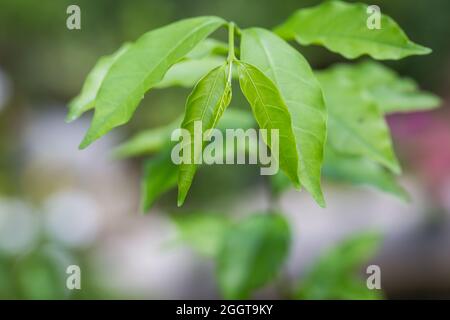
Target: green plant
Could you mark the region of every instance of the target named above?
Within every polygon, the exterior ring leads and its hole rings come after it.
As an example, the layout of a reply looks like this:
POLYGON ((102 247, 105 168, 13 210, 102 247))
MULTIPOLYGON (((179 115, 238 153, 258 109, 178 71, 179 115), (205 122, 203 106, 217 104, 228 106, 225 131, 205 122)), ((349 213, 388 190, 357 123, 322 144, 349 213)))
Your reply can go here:
MULTIPOLYGON (((194 87, 187 100, 185 114, 165 127, 150 129, 137 135, 116 149, 115 154, 122 157, 159 153, 146 162, 142 190, 142 210, 147 211, 159 196, 178 185, 178 206, 182 205, 189 191, 197 168, 195 164, 174 165, 170 158, 170 133, 178 126, 192 132, 194 120, 202 120, 203 129, 249 128, 256 124, 261 128, 280 130, 280 167, 283 171, 272 178, 273 194, 278 194, 291 184, 297 188, 304 187, 321 207, 326 205, 321 186, 321 171, 327 178, 362 184, 368 184, 406 199, 408 195, 396 181, 394 176, 401 172, 384 116, 389 113, 431 109, 439 106, 439 99, 432 94, 421 91, 412 79, 402 78, 382 64, 368 60, 352 64, 341 64, 322 71, 313 71, 302 54, 286 41, 294 40, 303 45, 318 44, 349 59, 367 55, 377 60, 398 59, 413 55, 429 54, 431 50, 410 41, 400 27, 388 16, 380 15, 381 30, 367 28, 367 5, 328 1, 316 7, 298 10, 285 22, 272 31, 260 28, 241 29, 233 23, 217 17, 202 17, 183 20, 144 34, 136 42, 124 45, 115 53, 100 60, 88 76, 81 93, 69 105, 68 121, 73 121, 90 109, 95 109, 92 124, 80 146, 84 148, 114 128, 128 122, 146 92, 152 88, 164 88, 172 86, 194 87), (240 88, 250 105, 252 113, 234 109, 226 110, 231 101, 233 80, 237 76, 239 80, 240 88), (228 29, 228 44, 207 38, 221 26, 228 29), (240 38, 240 48, 235 48, 236 37, 240 38)), ((289 244, 288 229, 280 215, 263 217, 255 216, 232 231, 236 241, 245 238, 253 244, 240 248, 258 248, 241 254, 242 259, 256 252, 248 270, 244 271, 223 256, 218 257, 219 282, 226 297, 247 297, 252 291, 268 282, 280 267, 289 244), (272 252, 265 247, 273 248, 272 255, 276 261, 268 260, 263 255, 272 252), (246 273, 259 275, 249 283, 246 273), (254 230, 263 234, 249 238, 254 230)), ((191 159, 196 159, 200 150, 192 148, 191 159)))

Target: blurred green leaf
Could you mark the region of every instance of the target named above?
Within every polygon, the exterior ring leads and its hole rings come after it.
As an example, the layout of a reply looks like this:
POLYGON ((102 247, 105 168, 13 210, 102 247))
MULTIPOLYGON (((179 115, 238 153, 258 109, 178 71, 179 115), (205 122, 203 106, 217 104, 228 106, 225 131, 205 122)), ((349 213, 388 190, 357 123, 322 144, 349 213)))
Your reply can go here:
POLYGON ((223 295, 226 299, 244 299, 249 297, 253 290, 260 288, 276 277, 281 267, 287 256, 291 238, 288 223, 283 216, 276 214, 255 214, 244 219, 232 227, 226 232, 222 247, 217 258, 217 275, 220 288, 223 295))
POLYGON ((376 163, 362 157, 342 154, 334 151, 330 148, 326 148, 325 157, 325 161, 323 169, 323 174, 325 178, 355 184, 364 184, 373 186, 383 191, 393 194, 406 201, 410 201, 410 197, 403 187, 398 184, 393 174, 388 171, 376 163))
POLYGON ((114 157, 121 158, 143 155, 144 154, 152 154, 159 151, 166 145, 170 142, 170 138, 172 131, 179 127, 182 121, 182 117, 178 117, 177 119, 164 126, 154 128, 143 131, 137 134, 127 141, 123 143, 114 149, 113 154, 114 157))
POLYGON ((202 77, 213 69, 225 63, 225 58, 218 56, 208 56, 198 59, 187 59, 180 62, 171 67, 166 74, 161 82, 156 85, 155 88, 165 88, 173 86, 190 87, 194 86, 202 77))
POLYGON ((149 210, 157 198, 174 187, 176 186, 178 175, 178 167, 173 162, 171 158, 171 148, 167 148, 161 152, 161 153, 146 161, 144 168, 144 174, 142 179, 141 196, 141 207, 144 212, 149 210))
POLYGON ((293 296, 298 299, 378 299, 383 297, 379 290, 371 290, 367 288, 366 282, 362 277, 358 276, 358 271, 375 255, 382 243, 382 238, 380 234, 373 232, 368 232, 353 236, 343 241, 320 256, 301 280, 297 290, 293 296))
POLYGON ((380 29, 368 29, 367 22, 370 15, 367 13, 368 5, 360 3, 347 3, 339 1, 327 1, 317 6, 299 10, 295 13, 283 24, 276 28, 276 32, 286 39, 294 39, 302 45, 318 44, 324 46, 331 51, 338 53, 349 59, 353 59, 362 55, 367 54, 376 59, 393 59, 397 60, 412 55, 422 55, 429 54, 431 50, 409 40, 407 36, 394 20, 383 14, 381 16, 380 29))
POLYGON ((327 115, 322 90, 308 63, 301 54, 282 39, 270 31, 258 28, 242 30, 241 53, 242 60, 252 64, 264 71, 265 75, 272 80, 278 88, 291 116, 294 136, 298 154, 298 172, 300 183, 311 193, 318 204, 324 208, 325 204, 320 183, 320 175, 323 158, 323 152, 326 135, 326 127, 327 115))
POLYGON ((335 150, 342 153, 369 158, 387 167, 395 173, 400 173, 401 171, 399 164, 394 152, 389 129, 385 121, 384 116, 375 103, 369 98, 355 94, 353 87, 349 86, 342 82, 337 81, 333 75, 325 71, 317 73, 318 78, 322 86, 324 93, 329 117, 328 120, 328 141, 335 150))
POLYGON ((211 55, 215 56, 226 55, 228 52, 228 44, 214 39, 206 39, 201 42, 190 52, 186 56, 187 59, 199 59, 204 58, 211 55))
POLYGON ((79 148, 85 148, 95 140, 99 138, 115 127, 122 125, 129 121, 142 98, 147 91, 161 81, 168 69, 182 58, 210 34, 226 22, 222 19, 217 17, 199 17, 179 21, 158 29, 150 31, 142 36, 122 55, 118 59, 108 73, 103 81, 96 99, 95 113, 90 128, 79 148))
POLYGON ((380 63, 373 61, 364 61, 356 64, 338 64, 324 71, 317 73, 323 77, 327 78, 329 82, 336 83, 335 87, 328 86, 329 90, 334 90, 338 92, 342 86, 352 88, 354 95, 362 98, 368 98, 372 101, 385 113, 425 110, 433 109, 439 106, 441 100, 436 96, 427 92, 421 91, 413 79, 400 77, 397 73, 380 63))
POLYGON ((276 85, 261 71, 256 67, 250 64, 238 61, 239 80, 241 89, 252 108, 255 118, 261 129, 265 129, 269 131, 265 140, 266 145, 271 146, 271 129, 279 129, 279 158, 280 168, 285 171, 296 187, 300 187, 298 172, 298 155, 291 117, 287 107, 276 85))
POLYGON ((183 214, 173 215, 172 219, 176 226, 179 234, 179 240, 188 244, 198 253, 206 257, 216 257, 223 242, 224 236, 231 224, 230 220, 225 215, 217 214, 196 213, 194 214, 183 214))
MULTIPOLYGON (((164 145, 170 142, 170 138, 172 131, 179 127, 182 121, 182 117, 177 119, 165 126, 145 130, 132 137, 127 141, 115 148, 113 155, 120 158, 143 155, 144 154, 152 154, 161 150, 164 145)), ((245 130, 254 127, 255 123, 253 116, 249 112, 234 108, 228 108, 226 113, 223 114, 217 126, 220 130, 240 128, 245 130)))
POLYGON ((87 76, 80 94, 71 101, 68 106, 69 110, 66 120, 67 122, 71 122, 77 119, 85 112, 94 108, 97 94, 106 75, 115 61, 130 48, 131 44, 125 43, 114 53, 100 58, 94 67, 87 76))
POLYGON ((198 160, 203 150, 203 139, 202 144, 199 148, 195 147, 195 130, 195 123, 200 121, 201 129, 200 135, 204 133, 208 130, 215 128, 224 111, 228 106, 231 100, 231 85, 228 79, 228 63, 216 68, 209 73, 197 83, 187 100, 185 115, 181 127, 189 132, 191 137, 189 141, 181 141, 182 150, 190 150, 188 162, 179 164, 178 187, 178 207, 183 204, 193 180, 196 171, 198 160))

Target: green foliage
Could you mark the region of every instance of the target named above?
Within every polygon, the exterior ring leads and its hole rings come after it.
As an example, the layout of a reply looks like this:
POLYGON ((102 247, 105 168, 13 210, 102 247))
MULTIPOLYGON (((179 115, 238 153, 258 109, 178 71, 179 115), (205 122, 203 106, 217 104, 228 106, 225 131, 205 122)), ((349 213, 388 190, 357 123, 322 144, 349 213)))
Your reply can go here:
POLYGON ((280 214, 261 214, 259 215, 253 215, 245 219, 236 225, 227 232, 223 241, 223 245, 217 257, 217 275, 220 288, 224 297, 230 299, 239 299, 248 298, 252 291, 261 287, 276 276, 287 255, 291 238, 288 223, 280 214))
POLYGON ((153 158, 146 161, 144 168, 144 173, 142 181, 141 193, 142 193, 141 202, 142 200, 141 208, 143 212, 148 211, 158 197, 171 189, 176 185, 178 177, 178 168, 171 160, 171 153, 169 148, 166 148, 165 150, 153 158))
POLYGON ((302 185, 310 192, 321 206, 325 206, 320 184, 320 174, 323 157, 323 151, 326 134, 326 120, 327 116, 322 91, 319 83, 316 79, 308 63, 300 53, 283 40, 269 31, 257 28, 242 31, 241 55, 242 61, 251 62, 261 70, 265 70, 265 75, 271 79, 278 87, 281 95, 291 115, 292 124, 298 156, 298 175, 302 185))
MULTIPOLYGON (((238 63, 239 76, 239 80, 242 91, 251 106, 256 120, 261 128, 269 130, 274 129, 279 129, 279 155, 280 167, 289 176, 296 186, 299 186, 298 169, 298 157, 292 125, 292 120, 286 105, 274 83, 257 68, 245 62, 238 63)), ((270 136, 272 135, 268 134, 265 141, 268 146, 271 146, 270 136)))
POLYGON ((218 254, 221 248, 225 236, 232 224, 230 220, 225 215, 219 214, 213 214, 198 213, 192 214, 175 215, 171 217, 176 226, 178 231, 178 240, 189 245, 198 253, 203 256, 211 258, 215 258, 218 254))
POLYGON ((358 274, 366 263, 370 260, 377 251, 381 244, 382 237, 377 233, 370 232, 357 235, 343 241, 333 248, 324 253, 315 263, 301 280, 298 289, 295 294, 296 299, 378 299, 382 297, 378 290, 371 290, 367 288, 366 283, 358 274))
POLYGON ((77 119, 85 112, 94 108, 95 99, 102 83, 106 75, 111 67, 118 58, 130 48, 130 44, 126 43, 124 45, 111 55, 100 58, 92 70, 87 76, 81 92, 78 96, 74 98, 68 106, 69 108, 69 112, 66 121, 71 122, 77 119))
POLYGON ((95 114, 90 128, 80 146, 84 148, 97 139, 115 127, 128 122, 146 92, 160 82, 170 67, 186 55, 199 43, 218 28, 225 23, 222 19, 215 17, 199 17, 180 21, 147 33, 142 36, 113 64, 102 83, 95 102, 95 114))
MULTIPOLYGON (((271 177, 273 195, 278 195, 289 186, 304 187, 322 207, 326 205, 321 186, 322 166, 324 178, 358 184, 367 184, 405 199, 409 196, 394 179, 401 171, 384 116, 391 113, 434 109, 441 101, 432 94, 421 91, 413 80, 401 77, 383 65, 370 61, 353 64, 341 64, 314 73, 304 56, 285 41, 294 40, 303 45, 318 44, 351 59, 364 55, 377 59, 398 59, 412 55, 428 54, 432 50, 413 43, 391 18, 382 14, 380 30, 367 28, 367 5, 330 1, 313 8, 299 10, 273 32, 259 28, 239 29, 235 24, 216 17, 202 17, 183 20, 144 34, 134 43, 125 45, 112 55, 100 59, 87 78, 80 95, 71 102, 68 120, 73 120, 89 109, 95 110, 91 126, 80 146, 84 148, 114 128, 128 122, 147 91, 153 88, 194 87, 187 100, 185 112, 168 125, 143 131, 115 149, 115 157, 151 155, 145 164, 142 186, 142 210, 147 211, 161 195, 178 186, 178 205, 183 204, 197 169, 196 163, 175 165, 171 158, 171 133, 180 126, 192 133, 195 120, 202 121, 202 130, 236 128, 246 129, 255 126, 279 131, 279 164, 282 171, 271 177), (240 88, 253 112, 227 108, 231 101, 232 83, 235 76, 239 77, 240 88), (228 44, 207 38, 221 26, 228 28, 228 44), (235 36, 240 38, 240 47, 235 49, 235 36)), ((222 216, 199 214, 173 217, 181 241, 189 243, 200 254, 215 259, 219 286, 225 298, 247 298, 257 289, 275 279, 287 255, 291 237, 288 224, 280 214, 256 214, 235 223, 222 216)), ((380 238, 372 233, 342 243, 320 259, 303 280, 295 294, 295 298, 378 298, 378 294, 368 290, 354 272, 374 254, 380 238)), ((188 144, 191 160, 197 159, 205 145, 198 148, 188 144)), ((272 144, 270 133, 263 141, 271 148, 272 144)), ((224 147, 222 158, 230 151, 229 146, 224 147)))
POLYGON ((383 191, 393 194, 406 201, 410 199, 408 194, 397 182, 393 174, 381 166, 363 157, 341 154, 328 147, 326 150, 325 161, 323 170, 324 176, 332 180, 357 184, 371 185, 383 191))
POLYGON ((381 29, 368 29, 367 24, 368 17, 367 10, 368 6, 364 4, 351 4, 339 1, 327 1, 317 7, 299 10, 295 13, 283 24, 275 30, 286 39, 294 39, 303 45, 317 44, 325 46, 329 50, 340 54, 349 59, 353 59, 362 55, 367 54, 376 59, 400 59, 412 55, 420 55, 429 54, 431 50, 411 42, 400 27, 389 17, 381 14, 381 29))
POLYGON ((348 86, 342 82, 335 81, 334 77, 325 71, 324 73, 318 73, 318 77, 324 91, 326 101, 328 109, 329 120, 328 125, 328 141, 333 148, 342 153, 367 157, 385 166, 397 174, 401 171, 394 152, 389 129, 384 119, 383 113, 372 100, 366 98, 355 94, 353 88, 348 86))
MULTIPOLYGON (((192 138, 194 135, 196 121, 200 122, 202 132, 215 128, 220 118, 231 100, 231 85, 227 75, 228 63, 213 70, 197 83, 187 100, 185 116, 180 128, 188 130, 192 138)), ((178 205, 181 206, 185 199, 194 177, 198 160, 202 152, 202 148, 195 148, 195 143, 194 138, 187 142, 183 141, 181 148, 191 149, 189 155, 190 159, 190 163, 183 163, 179 165, 179 170, 178 183, 179 187, 178 198, 178 205)))

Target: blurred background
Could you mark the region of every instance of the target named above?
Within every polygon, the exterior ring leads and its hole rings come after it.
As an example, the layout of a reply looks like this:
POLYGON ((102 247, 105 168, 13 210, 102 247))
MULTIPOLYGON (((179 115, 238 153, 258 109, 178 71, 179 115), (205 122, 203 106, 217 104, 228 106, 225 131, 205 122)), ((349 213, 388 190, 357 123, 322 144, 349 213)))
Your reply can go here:
MULTIPOLYGON (((78 151, 78 145, 89 125, 90 114, 71 124, 64 123, 67 102, 79 92, 85 77, 100 56, 112 53, 125 41, 134 40, 144 32, 182 18, 201 15, 217 15, 236 22, 240 27, 259 26, 270 28, 280 23, 296 9, 316 4, 320 1, 227 0, 101 0, 51 1, 1 0, 0 5, 0 298, 14 299, 125 298, 219 298, 212 262, 199 258, 187 246, 173 246, 176 231, 166 213, 178 212, 174 192, 164 196, 147 216, 139 213, 139 193, 142 159, 115 160, 110 156, 113 147, 138 131, 167 123, 183 112, 188 89, 152 90, 146 97, 129 125, 116 129, 86 150, 78 151), (82 291, 68 291, 65 286, 67 265, 78 264, 82 271, 82 291), (72 3, 81 7, 81 30, 68 30, 66 9, 72 3)), ((433 54, 386 63, 401 74, 415 78, 422 88, 439 95, 443 100, 443 107, 434 111, 390 116, 388 120, 393 134, 396 150, 404 171, 400 181, 413 197, 410 203, 372 189, 324 182, 327 209, 320 209, 306 192, 290 191, 282 195, 281 204, 295 235, 288 262, 283 271, 284 283, 295 282, 315 259, 336 242, 354 233, 370 229, 381 230, 385 237, 382 248, 372 260, 381 267, 383 293, 388 298, 450 298, 450 112, 449 108, 450 66, 450 2, 446 0, 369 1, 379 5, 382 11, 395 18, 412 40, 433 49, 433 54)), ((209 211, 239 216, 267 209, 269 202, 266 190, 255 166, 223 166, 203 169, 197 176, 189 199, 182 211, 209 211)), ((343 59, 319 47, 308 47, 301 49, 314 68, 322 69, 343 59)), ((257 298, 282 298, 276 286, 270 286, 256 293, 257 298)), ((244 104, 244 100, 236 94, 232 105, 244 104)), ((215 34, 223 40, 226 34, 222 31, 215 34)))

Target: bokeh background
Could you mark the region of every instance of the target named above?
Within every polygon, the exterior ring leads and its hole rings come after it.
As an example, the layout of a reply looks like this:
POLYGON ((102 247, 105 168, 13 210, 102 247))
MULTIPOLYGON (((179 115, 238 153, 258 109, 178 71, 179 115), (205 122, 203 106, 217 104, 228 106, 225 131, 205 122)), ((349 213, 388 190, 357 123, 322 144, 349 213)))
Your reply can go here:
MULTIPOLYGON (((85 76, 100 56, 114 52, 123 41, 133 40, 146 31, 182 18, 200 15, 219 15, 244 27, 251 26, 274 27, 298 8, 316 4, 321 1, 219 0, 69 0, 1 0, 0 5, 0 298, 16 299, 127 298, 219 298, 212 262, 199 258, 186 246, 174 245, 176 230, 166 214, 181 210, 175 208, 175 194, 166 195, 148 215, 139 214, 139 189, 142 159, 114 160, 111 156, 112 148, 135 132, 169 122, 183 111, 188 89, 154 90, 148 94, 129 125, 115 130, 86 150, 80 152, 77 147, 89 124, 90 114, 71 124, 64 123, 68 101, 79 92, 85 76), (72 264, 80 265, 82 270, 82 291, 70 292, 65 288, 66 267, 72 264), (74 3, 81 7, 82 30, 66 29, 66 7, 74 3)), ((380 229, 385 236, 382 248, 372 260, 381 267, 383 292, 387 298, 450 298, 450 114, 449 110, 450 64, 450 2, 446 0, 369 1, 379 5, 382 11, 395 18, 413 40, 433 49, 433 54, 386 63, 401 74, 415 78, 422 88, 437 94, 443 99, 442 108, 431 112, 392 116, 388 119, 394 138, 396 150, 404 170, 400 183, 412 194, 412 201, 408 203, 370 188, 328 183, 324 186, 328 209, 320 209, 307 194, 290 191, 282 195, 281 204, 295 234, 288 262, 282 273, 283 284, 296 282, 307 267, 327 248, 351 234, 370 229, 380 229)), ((266 209, 269 204, 267 193, 256 167, 224 166, 202 170, 196 179, 192 195, 183 210, 216 212, 239 216, 266 209)), ((300 49, 315 68, 322 69, 343 59, 317 46, 300 49)), ((278 286, 274 285, 257 292, 256 298, 282 298, 278 286)), ((238 95, 232 105, 245 102, 238 95)), ((224 39, 226 32, 217 32, 217 37, 224 39)))

